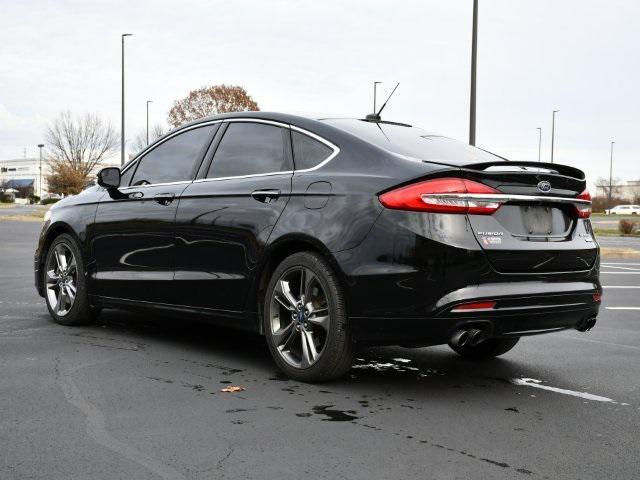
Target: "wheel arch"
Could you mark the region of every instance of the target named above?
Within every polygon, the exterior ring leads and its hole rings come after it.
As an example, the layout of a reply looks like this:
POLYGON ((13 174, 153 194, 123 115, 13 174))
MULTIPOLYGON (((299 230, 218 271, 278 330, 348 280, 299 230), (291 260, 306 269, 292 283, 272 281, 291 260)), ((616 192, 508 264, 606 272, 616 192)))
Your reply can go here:
MULTIPOLYGON (((67 223, 63 221, 59 221, 50 225, 44 236, 39 254, 38 263, 38 271, 42 272, 44 268, 44 265, 49 248, 55 239, 62 234, 68 234, 73 238, 84 258, 85 255, 82 243, 73 228, 67 223)), ((42 280, 42 273, 38 277, 38 292, 41 296, 44 295, 42 280)))
POLYGON ((264 334, 261 320, 264 295, 272 273, 285 258, 296 253, 306 251, 317 253, 326 260, 336 273, 342 287, 346 289, 346 276, 329 250, 322 242, 311 236, 300 234, 290 234, 282 237, 268 246, 257 269, 247 301, 246 310, 250 312, 255 310, 258 324, 257 329, 260 334, 264 334))

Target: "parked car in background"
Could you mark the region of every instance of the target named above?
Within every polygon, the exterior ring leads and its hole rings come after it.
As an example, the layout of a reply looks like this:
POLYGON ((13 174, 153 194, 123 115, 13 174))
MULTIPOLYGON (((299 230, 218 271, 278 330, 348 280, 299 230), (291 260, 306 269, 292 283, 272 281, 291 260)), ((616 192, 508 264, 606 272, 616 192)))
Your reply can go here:
POLYGON ((210 117, 185 125, 156 141, 122 168, 104 168, 98 175, 98 185, 60 201, 48 211, 35 255, 35 283, 53 318, 64 326, 89 322, 103 308, 145 309, 194 316, 263 335, 278 366, 292 378, 310 382, 335 378, 350 370, 355 344, 397 344, 409 347, 449 344, 459 355, 476 360, 492 358, 513 349, 520 337, 568 329, 586 331, 594 326, 600 305, 599 248, 590 225, 591 203, 583 171, 569 166, 534 162, 509 161, 475 147, 401 123, 349 118, 311 118, 267 112, 243 112, 210 117))
POLYGON ((618 206, 605 210, 605 215, 636 215, 640 214, 640 205, 618 205, 618 206))

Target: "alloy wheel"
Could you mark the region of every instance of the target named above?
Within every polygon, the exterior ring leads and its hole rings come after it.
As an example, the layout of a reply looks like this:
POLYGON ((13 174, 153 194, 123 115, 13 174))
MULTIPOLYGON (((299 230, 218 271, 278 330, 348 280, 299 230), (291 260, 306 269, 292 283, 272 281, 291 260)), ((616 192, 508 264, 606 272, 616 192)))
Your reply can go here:
POLYGON ((46 267, 46 290, 48 303, 55 314, 61 317, 66 315, 71 309, 75 301, 77 288, 77 265, 76 260, 70 248, 62 242, 54 246, 51 256, 49 256, 46 267))
POLYGON ((331 320, 329 313, 328 299, 325 291, 317 276, 311 269, 304 267, 297 267, 284 272, 277 282, 273 290, 270 308, 269 317, 273 342, 280 356, 290 365, 297 368, 307 368, 316 363, 322 354, 326 344, 331 320))

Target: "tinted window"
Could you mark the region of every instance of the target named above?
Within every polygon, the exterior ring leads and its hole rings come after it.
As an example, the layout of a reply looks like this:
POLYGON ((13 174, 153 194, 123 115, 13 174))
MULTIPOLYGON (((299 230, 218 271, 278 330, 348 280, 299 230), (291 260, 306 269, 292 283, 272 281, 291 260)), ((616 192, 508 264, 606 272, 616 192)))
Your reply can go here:
POLYGON ((217 149, 210 169, 207 178, 215 178, 246 175, 284 171, 290 171, 291 167, 285 154, 284 129, 269 124, 237 122, 230 123, 217 149))
POLYGON ((292 130, 292 135, 294 159, 295 165, 298 170, 313 168, 329 157, 333 153, 333 149, 322 143, 304 134, 292 130))
POLYGON ((416 127, 370 122, 354 119, 326 119, 325 122, 350 133, 377 146, 392 152, 417 159, 456 165, 462 165, 475 163, 504 161, 504 159, 485 151, 462 142, 446 137, 435 135, 416 127))
POLYGON ((149 183, 153 184, 188 180, 192 179, 196 161, 199 161, 211 135, 213 130, 217 126, 213 125, 189 130, 173 137, 158 146, 145 155, 140 161, 131 184, 136 185, 149 183))
POLYGON ((135 171, 135 166, 129 167, 126 171, 121 174, 121 180, 120 184, 122 188, 128 186, 134 171, 135 171))

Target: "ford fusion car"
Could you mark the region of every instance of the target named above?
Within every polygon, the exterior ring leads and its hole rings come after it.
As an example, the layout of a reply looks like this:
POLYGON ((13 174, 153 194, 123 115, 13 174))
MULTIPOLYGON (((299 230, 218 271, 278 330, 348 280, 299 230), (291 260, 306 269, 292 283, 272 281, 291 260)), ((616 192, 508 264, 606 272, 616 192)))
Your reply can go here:
POLYGON ((357 344, 392 344, 413 347, 447 344, 460 355, 473 359, 493 358, 512 349, 521 337, 568 329, 586 331, 594 326, 600 303, 599 250, 589 220, 591 205, 583 171, 558 164, 512 161, 413 126, 377 119, 311 118, 278 113, 244 112, 206 118, 178 128, 149 146, 121 169, 107 168, 99 172, 97 185, 55 204, 46 216, 35 256, 35 283, 55 321, 68 326, 91 322, 103 308, 142 309, 193 316, 263 335, 278 367, 291 377, 308 382, 337 378, 350 368, 357 344))

